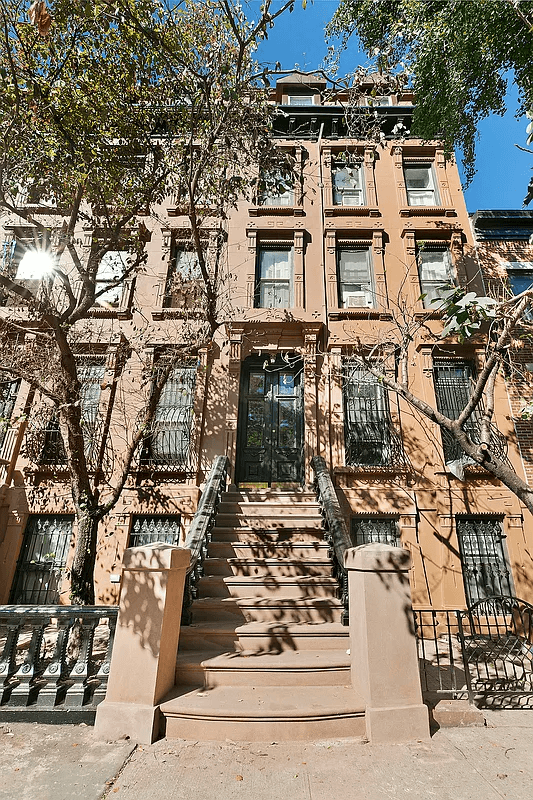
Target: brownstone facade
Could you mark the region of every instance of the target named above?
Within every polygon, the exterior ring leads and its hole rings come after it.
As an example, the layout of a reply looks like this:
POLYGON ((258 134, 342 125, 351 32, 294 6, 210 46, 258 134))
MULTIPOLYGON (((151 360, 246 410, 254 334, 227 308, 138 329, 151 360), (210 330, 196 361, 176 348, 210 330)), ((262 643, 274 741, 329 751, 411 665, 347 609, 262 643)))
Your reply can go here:
MULTIPOLYGON (((356 368, 349 357, 358 349, 381 348, 392 341, 403 314, 421 322, 410 352, 412 390, 429 403, 451 403, 483 358, 483 342, 436 344, 443 323, 428 301, 447 280, 483 289, 478 260, 481 243, 476 251, 455 162, 446 159, 442 146, 419 141, 407 135, 413 98, 393 95, 372 102, 383 132, 380 141, 365 141, 348 134, 342 97, 324 101, 325 82, 295 75, 278 81, 272 100, 282 106, 275 133, 278 145, 293 154, 297 178, 292 189, 240 205, 222 226, 227 238, 227 316, 211 346, 183 367, 160 415, 167 438, 157 438, 149 469, 144 467, 142 454, 117 506, 101 526, 97 571, 97 603, 116 602, 122 551, 145 536, 181 541, 196 507, 202 481, 215 455, 228 454, 234 484, 295 492, 312 484, 311 456, 323 455, 332 471, 355 544, 375 540, 400 543, 412 553, 411 586, 415 604, 454 609, 487 594, 511 592, 532 602, 531 519, 511 492, 486 473, 464 464, 464 480, 454 476, 446 464, 462 459, 442 440, 441 431, 356 368)), ((163 350, 180 341, 186 323, 179 298, 173 297, 168 278, 174 269, 186 277, 184 247, 188 223, 169 199, 146 224, 151 234, 146 268, 122 292, 115 309, 93 312, 86 379, 97 387, 91 396, 95 417, 105 416, 116 431, 125 430, 138 411, 143 368, 163 350), (121 333, 141 343, 118 387, 113 382, 121 333)), ((68 483, 55 458, 43 459, 44 440, 31 433, 39 427, 31 416, 7 429, 3 444, 4 484, 0 514, 0 602, 69 601, 63 571, 73 553, 70 538, 72 510, 68 483), (32 559, 29 542, 42 534, 42 522, 56 526, 49 552, 32 559), (47 555, 58 566, 45 581, 36 573, 47 555), (34 594, 22 576, 33 570, 44 594, 34 594), (16 442, 23 434, 28 442, 17 456, 16 442)), ((511 391, 502 381, 497 388, 496 422, 508 445, 508 457, 520 475, 533 476, 533 427, 515 418, 526 393, 517 382, 511 391), (520 449, 516 445, 515 424, 520 434, 520 449)), ((30 405, 24 382, 4 397, 5 415, 20 421, 30 405)), ((206 248, 214 246, 221 223, 214 219, 205 223, 206 248)), ((20 220, 8 218, 3 228, 7 248, 20 220)), ((90 249, 94 231, 79 232, 90 249)), ((533 359, 524 348, 521 358, 527 366, 533 359)))

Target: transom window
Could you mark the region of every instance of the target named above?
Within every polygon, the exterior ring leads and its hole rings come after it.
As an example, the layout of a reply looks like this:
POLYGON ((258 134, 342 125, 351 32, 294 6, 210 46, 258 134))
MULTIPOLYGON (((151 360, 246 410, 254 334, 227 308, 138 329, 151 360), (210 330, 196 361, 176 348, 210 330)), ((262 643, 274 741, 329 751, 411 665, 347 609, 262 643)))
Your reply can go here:
POLYGON ((256 299, 256 307, 263 308, 291 308, 293 304, 293 246, 288 244, 276 244, 272 246, 261 246, 258 252, 258 285, 256 299))
POLYGON ((456 525, 462 562, 465 593, 468 605, 494 595, 514 595, 513 586, 505 544, 500 521, 480 517, 474 518, 456 517, 456 525))
POLYGON ((363 206, 365 201, 364 194, 363 170, 360 165, 351 165, 340 162, 336 162, 333 167, 333 200, 336 205, 351 206, 363 206))
POLYGON ((376 300, 373 275, 371 264, 371 248, 355 248, 343 247, 338 249, 337 256, 337 274, 339 297, 339 308, 362 308, 373 307, 377 305, 376 300))
POLYGON ((450 288, 454 283, 449 249, 442 247, 433 247, 426 245, 418 250, 418 268, 424 307, 435 310, 439 308, 439 301, 442 291, 450 288))
POLYGON ((408 204, 410 206, 433 206, 439 204, 439 200, 435 182, 433 168, 431 164, 404 165, 404 173, 408 204))

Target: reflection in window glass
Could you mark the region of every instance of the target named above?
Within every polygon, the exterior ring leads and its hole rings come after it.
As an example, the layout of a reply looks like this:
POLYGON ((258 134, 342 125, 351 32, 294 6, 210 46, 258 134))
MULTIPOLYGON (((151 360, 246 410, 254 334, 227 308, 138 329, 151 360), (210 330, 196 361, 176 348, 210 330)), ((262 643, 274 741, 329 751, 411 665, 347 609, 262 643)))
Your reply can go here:
POLYGON ((249 393, 251 394, 264 395, 265 391, 265 377, 264 373, 251 373, 249 380, 249 393))
POLYGON ((295 388, 295 378, 294 374, 290 373, 280 373, 279 378, 279 393, 285 395, 293 395, 295 388))

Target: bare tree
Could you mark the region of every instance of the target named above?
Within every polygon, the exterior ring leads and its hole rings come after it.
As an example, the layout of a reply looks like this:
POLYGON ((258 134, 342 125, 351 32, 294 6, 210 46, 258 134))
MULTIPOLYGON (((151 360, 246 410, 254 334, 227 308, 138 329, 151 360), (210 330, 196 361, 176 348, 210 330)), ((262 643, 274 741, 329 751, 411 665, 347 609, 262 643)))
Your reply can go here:
POLYGON ((71 484, 77 527, 71 577, 71 601, 84 604, 94 603, 93 579, 99 522, 116 504, 151 424, 164 388, 177 365, 209 343, 227 311, 224 287, 224 224, 231 205, 252 190, 258 164, 271 165, 280 160, 268 137, 273 112, 264 89, 258 88, 253 52, 273 22, 291 3, 272 13, 270 0, 264 3, 254 23, 247 21, 240 6, 228 0, 205 0, 168 4, 155 0, 135 4, 100 0, 86 5, 57 0, 51 5, 7 0, 0 5, 0 211, 7 234, 0 277, 2 307, 0 311, 0 372, 12 379, 22 378, 43 401, 48 420, 55 424, 71 484), (105 450, 113 447, 111 420, 106 419, 94 450, 94 425, 89 425, 83 357, 115 338, 115 383, 131 368, 132 356, 143 351, 142 334, 127 336, 115 318, 120 296, 144 269, 151 224, 161 224, 160 205, 168 196, 190 222, 186 242, 195 257, 195 281, 185 280, 185 296, 194 291, 194 313, 183 303, 178 340, 153 369, 144 372, 135 426, 121 430, 123 455, 108 465, 105 450), (210 230, 213 245, 207 256, 205 242, 210 230))

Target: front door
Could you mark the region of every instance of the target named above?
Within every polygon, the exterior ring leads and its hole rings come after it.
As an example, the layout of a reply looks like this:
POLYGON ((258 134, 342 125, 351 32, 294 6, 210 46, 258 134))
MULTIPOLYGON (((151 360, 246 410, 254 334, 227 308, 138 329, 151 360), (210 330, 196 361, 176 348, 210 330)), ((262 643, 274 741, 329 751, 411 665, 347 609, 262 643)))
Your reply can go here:
POLYGON ((304 362, 291 359, 288 365, 280 357, 274 362, 265 362, 264 358, 250 358, 244 362, 242 374, 238 432, 237 482, 275 486, 282 484, 298 484, 302 482, 303 417, 301 383, 304 362))

